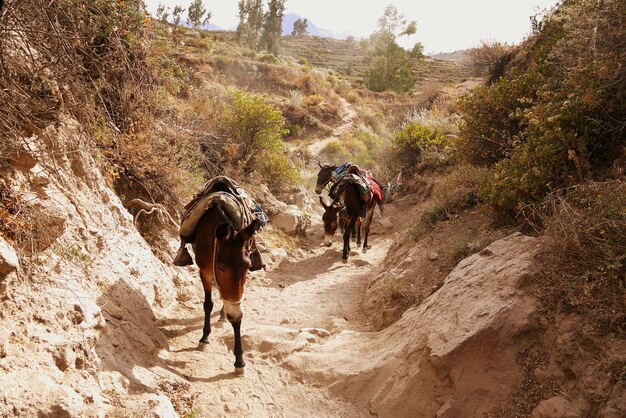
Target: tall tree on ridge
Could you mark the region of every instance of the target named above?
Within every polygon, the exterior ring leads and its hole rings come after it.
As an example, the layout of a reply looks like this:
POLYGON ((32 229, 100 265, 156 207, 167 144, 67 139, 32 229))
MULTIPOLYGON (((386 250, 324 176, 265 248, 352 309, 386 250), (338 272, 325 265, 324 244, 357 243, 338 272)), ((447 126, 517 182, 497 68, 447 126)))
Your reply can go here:
POLYGON ((237 36, 239 43, 250 48, 255 49, 259 46, 260 35, 264 19, 263 2, 262 0, 240 0, 239 5, 239 23, 237 29, 237 36))
POLYGON ((412 75, 408 52, 397 44, 397 39, 402 36, 409 36, 416 33, 416 21, 408 22, 394 5, 387 6, 383 15, 379 20, 378 25, 379 29, 371 35, 370 39, 374 48, 371 57, 371 64, 367 76, 368 87, 375 91, 383 91, 389 89, 400 91, 409 91, 413 86, 416 78, 412 75))
POLYGON ((269 0, 268 7, 268 12, 265 14, 261 39, 261 48, 273 53, 277 54, 279 49, 281 34, 282 36, 282 23, 285 7, 285 0, 269 0))
POLYGON ((206 25, 209 21, 212 16, 211 12, 207 12, 202 0, 192 0, 189 6, 188 11, 188 22, 191 23, 194 28, 197 28, 202 25, 206 25))

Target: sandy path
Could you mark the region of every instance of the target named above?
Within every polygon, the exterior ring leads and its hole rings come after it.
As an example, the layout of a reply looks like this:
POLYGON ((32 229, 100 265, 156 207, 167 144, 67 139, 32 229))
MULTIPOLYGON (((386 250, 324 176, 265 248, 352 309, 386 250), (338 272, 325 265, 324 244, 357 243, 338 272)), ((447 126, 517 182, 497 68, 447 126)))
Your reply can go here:
POLYGON ((331 136, 313 143, 308 146, 308 151, 314 155, 318 155, 327 144, 338 139, 341 135, 354 128, 354 120, 358 115, 349 102, 343 98, 340 98, 341 103, 344 111, 344 115, 342 119, 342 123, 333 130, 331 136))
MULTIPOLYGON (((177 376, 190 384, 189 392, 194 396, 193 409, 196 417, 232 416, 261 417, 271 416, 288 417, 356 417, 371 416, 368 411, 333 396, 326 388, 289 364, 287 359, 292 353, 316 351, 335 335, 345 330, 367 330, 368 324, 358 311, 358 302, 373 270, 382 262, 391 243, 390 239, 375 235, 369 239, 373 247, 365 253, 353 243, 350 257, 347 263, 341 261, 341 242, 335 242, 332 248, 319 247, 322 227, 320 223, 309 228, 309 240, 305 244, 306 257, 299 260, 285 260, 273 271, 252 273, 246 286, 246 297, 243 307, 242 337, 246 366, 244 375, 234 374, 233 335, 231 324, 220 324, 217 320, 221 303, 214 291, 213 331, 210 337, 210 344, 199 352, 198 345, 202 324, 202 304, 200 298, 187 304, 188 308, 174 313, 173 320, 161 319, 161 326, 169 339, 169 348, 159 353, 168 370, 162 372, 177 376)), ((341 123, 330 136, 308 146, 309 151, 316 154, 329 142, 334 140, 353 127, 357 114, 347 101, 341 99, 346 113, 341 123)), ((197 295, 202 295, 199 279, 197 295)))
MULTIPOLYGON (((203 352, 196 349, 202 326, 201 304, 196 300, 196 308, 178 312, 174 321, 162 320, 162 327, 169 338, 170 349, 161 352, 161 357, 173 373, 184 378, 191 384, 190 390, 196 397, 193 408, 197 416, 304 416, 353 417, 370 416, 369 412, 336 398, 314 381, 308 381, 296 370, 291 370, 284 360, 294 352, 315 351, 333 335, 347 329, 365 329, 367 325, 355 308, 370 271, 382 261, 391 241, 376 235, 372 240, 373 247, 365 255, 361 249, 353 250, 348 263, 341 263, 340 243, 335 243, 332 248, 319 248, 317 234, 312 234, 307 258, 297 261, 285 261, 274 271, 253 274, 246 289, 245 312, 242 328, 246 365, 245 375, 241 376, 233 373, 232 330, 230 324, 214 328, 210 338, 211 342, 203 352)), ((217 312, 213 313, 213 324, 217 324, 217 312)))

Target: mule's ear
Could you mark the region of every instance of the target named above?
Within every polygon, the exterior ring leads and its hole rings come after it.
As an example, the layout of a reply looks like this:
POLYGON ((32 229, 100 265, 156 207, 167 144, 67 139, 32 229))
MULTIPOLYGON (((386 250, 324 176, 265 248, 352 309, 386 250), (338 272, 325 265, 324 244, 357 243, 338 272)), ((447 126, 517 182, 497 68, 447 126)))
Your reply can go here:
POLYGON ((238 234, 239 236, 244 242, 250 239, 260 228, 262 226, 262 222, 258 219, 254 219, 247 227, 241 230, 238 234))
POLYGON ((320 195, 319 198, 321 205, 326 209, 328 208, 328 204, 326 202, 324 197, 320 195))
POLYGON ((323 166, 319 160, 317 160, 317 163, 320 168, 324 168, 324 164, 323 166))
POLYGON ((222 225, 217 226, 215 235, 218 240, 228 240, 233 232, 232 226, 228 224, 222 224, 222 225))

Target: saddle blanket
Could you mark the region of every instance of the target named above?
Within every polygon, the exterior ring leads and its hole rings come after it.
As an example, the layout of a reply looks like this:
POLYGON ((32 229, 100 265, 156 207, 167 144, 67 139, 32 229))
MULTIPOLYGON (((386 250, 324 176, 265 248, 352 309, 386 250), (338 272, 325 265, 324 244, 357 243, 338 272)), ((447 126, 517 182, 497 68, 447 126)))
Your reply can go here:
POLYGON ((335 180, 337 187, 331 188, 331 193, 334 189, 334 195, 340 195, 345 187, 340 183, 348 182, 352 182, 358 185, 361 191, 361 197, 364 202, 382 202, 382 190, 380 186, 373 178, 370 172, 362 169, 355 165, 350 163, 344 163, 337 168, 332 174, 332 178, 335 180))
POLYGON ((259 216, 260 220, 264 221, 265 217, 261 209, 247 193, 242 189, 238 185, 234 180, 224 176, 219 176, 206 183, 202 191, 194 196, 191 202, 185 206, 186 210, 182 218, 179 231, 180 235, 189 243, 193 242, 196 228, 198 223, 206 211, 219 201, 225 213, 232 221, 235 227, 238 231, 251 223, 255 216, 259 216))

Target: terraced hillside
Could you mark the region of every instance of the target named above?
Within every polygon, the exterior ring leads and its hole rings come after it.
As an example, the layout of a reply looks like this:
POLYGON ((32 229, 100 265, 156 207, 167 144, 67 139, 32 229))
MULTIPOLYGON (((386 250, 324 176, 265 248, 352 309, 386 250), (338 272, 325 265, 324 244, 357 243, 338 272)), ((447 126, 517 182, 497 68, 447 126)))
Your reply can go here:
MULTIPOLYGON (((305 60, 315 67, 329 68, 347 75, 362 76, 366 73, 368 66, 366 50, 358 41, 340 40, 316 37, 283 37, 282 45, 286 53, 293 56, 299 60, 305 60)), ((427 57, 421 60, 415 60, 413 63, 414 73, 418 76, 417 87, 431 83, 444 84, 455 84, 463 81, 471 76, 471 72, 465 64, 427 57)))
MULTIPOLYGON (((342 40, 310 36, 302 37, 289 37, 282 37, 282 47, 285 54, 290 55, 299 61, 308 63, 315 67, 331 69, 356 78, 362 77, 366 73, 368 66, 366 50, 358 41, 342 40)), ((471 77, 471 70, 462 62, 455 62, 430 57, 420 60, 415 60, 413 64, 414 72, 417 76, 417 89, 425 85, 433 83, 443 85, 457 84, 471 77)), ((214 38, 230 41, 234 40, 235 33, 226 31, 215 31, 210 33, 214 38)))

